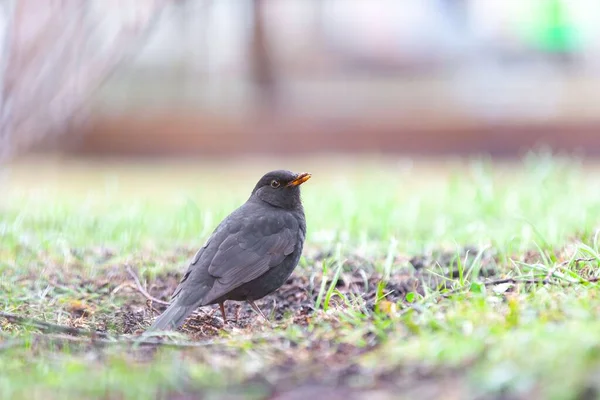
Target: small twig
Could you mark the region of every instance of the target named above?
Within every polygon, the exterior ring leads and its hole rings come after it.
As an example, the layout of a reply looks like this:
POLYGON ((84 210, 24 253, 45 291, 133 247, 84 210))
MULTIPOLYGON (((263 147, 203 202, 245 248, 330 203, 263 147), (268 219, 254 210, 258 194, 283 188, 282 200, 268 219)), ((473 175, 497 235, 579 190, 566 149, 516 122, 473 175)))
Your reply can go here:
MULTIPOLYGON (((508 278, 489 281, 482 283, 487 287, 494 286, 507 283, 516 284, 524 284, 537 285, 535 284, 549 285, 570 286, 578 284, 595 283, 600 282, 600 277, 585 279, 580 277, 582 281, 574 282, 566 282, 556 283, 546 279, 528 279, 508 278)), ((446 292, 441 293, 442 298, 447 298, 453 295, 461 292, 466 289, 463 285, 462 287, 455 288, 446 292)))
POLYGON ((519 283, 530 284, 555 285, 566 286, 570 286, 578 284, 595 283, 599 282, 600 278, 594 278, 586 279, 580 277, 582 281, 574 282, 565 282, 555 283, 548 280, 546 278, 542 279, 521 279, 509 278, 490 281, 484 282, 485 286, 493 286, 506 283, 519 284, 519 283))
POLYGON ((135 272, 128 266, 126 268, 127 273, 131 276, 135 283, 138 291, 145 297, 153 302, 164 305, 170 305, 170 303, 168 302, 163 301, 152 296, 146 291, 135 272))
POLYGON ((124 288, 128 287, 133 289, 137 289, 134 284, 133 284, 130 282, 124 282, 119 285, 112 290, 111 295, 115 295, 121 290, 124 288))
POLYGON ((35 319, 8 313, 0 312, 0 317, 7 319, 10 322, 14 324, 29 326, 34 327, 48 333, 61 333, 76 336, 105 337, 109 336, 103 332, 91 331, 72 327, 54 324, 35 319))
POLYGON ((588 262, 597 261, 597 258, 593 257, 589 257, 591 258, 579 258, 568 260, 566 260, 549 269, 549 270, 544 279, 543 285, 544 284, 549 284, 552 277, 556 271, 562 268, 563 268, 571 263, 574 263, 577 267, 580 263, 584 262, 588 262))
POLYGON ((551 268, 549 268, 548 272, 546 275, 543 280, 543 284, 547 284, 550 283, 550 280, 555 273, 558 269, 559 268, 563 266, 563 263, 551 268))
POLYGON ((550 284, 546 280, 530 279, 504 278, 506 279, 501 279, 484 282, 485 287, 500 285, 501 284, 509 283, 513 284, 517 284, 521 283, 522 284, 550 284))
POLYGON ((582 262, 588 262, 597 261, 599 260, 595 257, 591 257, 587 258, 578 258, 572 261, 576 264, 576 265, 582 262))

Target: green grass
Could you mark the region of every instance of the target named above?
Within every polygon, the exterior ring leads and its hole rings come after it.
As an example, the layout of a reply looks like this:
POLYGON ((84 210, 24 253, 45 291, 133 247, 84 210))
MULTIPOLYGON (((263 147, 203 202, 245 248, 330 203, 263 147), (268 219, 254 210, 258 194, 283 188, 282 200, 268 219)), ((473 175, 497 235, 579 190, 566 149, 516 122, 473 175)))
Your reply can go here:
MULTIPOLYGON (((149 348, 124 345, 102 347, 39 334, 36 329, 0 320, 0 398, 168 398, 178 394, 200 393, 217 399, 225 393, 242 398, 264 398, 278 390, 288 390, 308 382, 432 398, 453 393, 462 398, 508 395, 524 398, 596 398, 600 390, 600 297, 596 280, 600 275, 600 239, 596 233, 600 216, 600 179, 595 165, 538 152, 514 164, 499 164, 483 159, 432 164, 365 160, 352 162, 293 160, 294 165, 313 173, 313 179, 302 188, 308 227, 306 251, 297 274, 322 274, 327 278, 315 282, 315 305, 319 310, 304 325, 287 318, 271 330, 262 325, 224 330, 200 348, 149 348), (458 273, 450 278, 433 269, 450 290, 441 292, 430 288, 388 305, 385 283, 379 284, 374 309, 363 298, 337 290, 337 282, 345 279, 352 259, 366 275, 377 271, 386 282, 413 257, 442 251, 456 252, 458 273), (500 274, 487 280, 480 273, 487 263, 483 253, 461 256, 459 251, 467 245, 494 253, 500 274), (489 284, 490 279, 513 278, 505 284, 489 284), (514 283, 536 279, 547 284, 514 283), (325 258, 314 256, 321 251, 332 255, 325 258)), ((213 165, 104 166, 66 163, 51 170, 61 174, 51 179, 47 168, 18 165, 7 171, 0 206, 0 310, 56 323, 96 328, 120 335, 120 314, 128 305, 144 303, 136 293, 116 289, 127 280, 123 266, 132 264, 147 281, 163 281, 169 272, 181 273, 194 250, 203 243, 217 222, 245 200, 264 167, 259 162, 237 174, 235 166, 216 175, 213 165), (73 310, 80 308, 90 311, 82 317, 73 310)))

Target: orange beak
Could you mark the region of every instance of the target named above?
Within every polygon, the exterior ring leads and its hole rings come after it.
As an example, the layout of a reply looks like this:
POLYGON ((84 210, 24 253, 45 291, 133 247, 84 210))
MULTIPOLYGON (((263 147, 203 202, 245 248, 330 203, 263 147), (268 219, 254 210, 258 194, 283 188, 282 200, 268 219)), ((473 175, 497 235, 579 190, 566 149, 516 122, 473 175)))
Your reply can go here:
POLYGON ((312 175, 309 173, 301 173, 297 175, 297 176, 293 181, 289 182, 286 186, 290 187, 291 186, 298 186, 310 179, 312 175))

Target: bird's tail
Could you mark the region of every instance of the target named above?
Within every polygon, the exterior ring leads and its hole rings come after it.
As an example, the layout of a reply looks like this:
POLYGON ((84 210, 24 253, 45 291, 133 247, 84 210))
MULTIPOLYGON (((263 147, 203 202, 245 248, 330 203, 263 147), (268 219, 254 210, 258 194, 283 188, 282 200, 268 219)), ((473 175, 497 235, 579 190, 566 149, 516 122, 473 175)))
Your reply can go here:
POLYGON ((197 308, 197 305, 179 305, 176 299, 154 322, 150 328, 146 331, 157 331, 174 330, 180 327, 184 323, 186 318, 197 308))

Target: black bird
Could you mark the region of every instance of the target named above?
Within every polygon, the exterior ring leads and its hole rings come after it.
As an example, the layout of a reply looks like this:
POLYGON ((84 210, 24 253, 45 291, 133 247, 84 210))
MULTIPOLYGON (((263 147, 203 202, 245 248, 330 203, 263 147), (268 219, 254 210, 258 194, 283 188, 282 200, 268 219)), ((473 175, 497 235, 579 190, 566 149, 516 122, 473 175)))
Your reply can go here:
POLYGON ((307 173, 296 174, 285 170, 277 170, 265 174, 256 184, 249 199, 220 223, 201 249, 197 252, 173 295, 171 304, 157 319, 149 329, 150 331, 176 329, 182 325, 187 317, 198 307, 219 303, 224 322, 226 321, 224 306, 225 300, 246 301, 258 314, 267 319, 254 301, 276 291, 287 279, 298 264, 302 252, 306 231, 305 217, 300 195, 300 185, 310 179, 311 174, 307 173))

